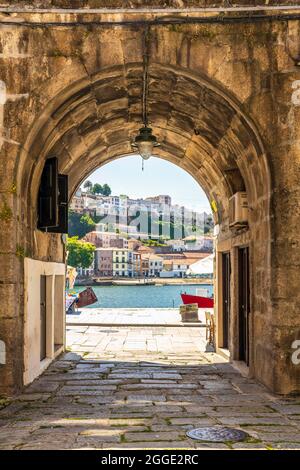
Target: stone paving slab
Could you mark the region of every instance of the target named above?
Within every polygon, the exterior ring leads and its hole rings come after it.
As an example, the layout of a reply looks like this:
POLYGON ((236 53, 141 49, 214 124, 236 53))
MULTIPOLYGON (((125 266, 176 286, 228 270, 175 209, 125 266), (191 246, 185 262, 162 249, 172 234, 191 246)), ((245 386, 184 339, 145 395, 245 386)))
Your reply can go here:
POLYGON ((300 449, 300 399, 296 397, 283 397, 272 395, 262 386, 251 379, 244 377, 221 357, 211 352, 206 352, 205 332, 203 328, 145 328, 139 337, 140 328, 112 328, 92 327, 88 328, 68 327, 67 332, 70 351, 61 356, 47 371, 10 404, 0 411, 0 449, 160 449, 235 450, 300 449), (186 431, 198 427, 223 424, 233 426, 248 433, 249 437, 244 443, 214 443, 194 441, 186 436, 186 431), (147 340, 156 341, 160 336, 160 346, 150 352, 146 350, 147 340), (115 349, 108 345, 118 336, 115 349), (91 330, 96 339, 90 342, 91 330), (180 352, 177 346, 179 337, 181 342, 180 352), (145 346, 145 350, 139 350, 141 342, 145 346))
MULTIPOLYGON (((143 309, 127 308, 82 308, 74 314, 65 315, 67 324, 76 325, 76 330, 73 331, 74 338, 78 332, 84 332, 84 328, 88 325, 117 325, 121 327, 123 325, 153 325, 151 326, 158 325, 175 325, 182 326, 181 317, 179 312, 179 308, 147 308, 143 309)), ((205 323, 205 311, 213 311, 213 309, 199 309, 198 316, 199 321, 204 325, 205 323)))

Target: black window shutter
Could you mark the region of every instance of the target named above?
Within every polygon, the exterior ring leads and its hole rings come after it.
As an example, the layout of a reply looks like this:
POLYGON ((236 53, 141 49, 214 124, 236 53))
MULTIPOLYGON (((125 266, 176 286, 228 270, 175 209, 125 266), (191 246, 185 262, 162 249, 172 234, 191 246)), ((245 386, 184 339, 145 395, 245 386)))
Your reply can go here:
POLYGON ((57 158, 54 157, 46 160, 41 178, 39 193, 38 204, 38 228, 43 230, 49 227, 55 227, 58 223, 58 163, 57 158))
POLYGON ((50 227, 49 230, 50 232, 61 233, 68 233, 68 176, 60 174, 58 176, 58 223, 56 227, 50 227))

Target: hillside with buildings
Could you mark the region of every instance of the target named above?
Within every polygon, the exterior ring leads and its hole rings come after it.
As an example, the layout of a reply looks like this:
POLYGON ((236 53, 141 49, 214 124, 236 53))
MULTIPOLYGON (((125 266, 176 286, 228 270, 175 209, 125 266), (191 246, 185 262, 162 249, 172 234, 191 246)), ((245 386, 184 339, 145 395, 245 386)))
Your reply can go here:
POLYGON ((161 195, 138 199, 132 199, 126 195, 115 196, 111 195, 95 194, 91 191, 84 191, 80 188, 74 196, 70 204, 69 221, 69 236, 77 236, 81 241, 94 246, 93 260, 89 266, 76 266, 79 276, 98 279, 125 278, 185 278, 195 271, 189 268, 213 252, 213 222, 211 214, 192 211, 183 206, 173 205, 170 195, 161 195))

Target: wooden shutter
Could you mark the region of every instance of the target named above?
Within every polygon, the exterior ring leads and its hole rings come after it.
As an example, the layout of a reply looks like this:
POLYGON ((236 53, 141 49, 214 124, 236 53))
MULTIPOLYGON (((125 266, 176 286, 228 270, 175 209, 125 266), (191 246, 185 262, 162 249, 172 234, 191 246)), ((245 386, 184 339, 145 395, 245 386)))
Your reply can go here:
POLYGON ((60 174, 58 176, 58 225, 55 227, 50 227, 49 230, 50 232, 61 233, 68 233, 68 176, 60 174))
POLYGON ((43 230, 49 227, 55 227, 58 223, 58 163, 57 158, 54 157, 46 160, 41 178, 38 201, 38 228, 43 230))

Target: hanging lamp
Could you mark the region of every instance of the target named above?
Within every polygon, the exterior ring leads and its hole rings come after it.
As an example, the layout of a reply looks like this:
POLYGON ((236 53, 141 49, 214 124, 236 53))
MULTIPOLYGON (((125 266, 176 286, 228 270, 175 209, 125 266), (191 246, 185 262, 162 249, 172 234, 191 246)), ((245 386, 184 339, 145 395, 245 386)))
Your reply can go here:
POLYGON ((142 104, 142 114, 143 126, 139 130, 139 134, 135 138, 133 143, 131 144, 134 149, 137 149, 144 162, 144 160, 148 160, 152 156, 154 147, 161 145, 157 141, 156 136, 152 134, 152 130, 148 123, 148 78, 149 56, 149 28, 147 28, 144 33, 143 50, 143 81, 142 104))

